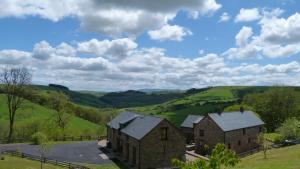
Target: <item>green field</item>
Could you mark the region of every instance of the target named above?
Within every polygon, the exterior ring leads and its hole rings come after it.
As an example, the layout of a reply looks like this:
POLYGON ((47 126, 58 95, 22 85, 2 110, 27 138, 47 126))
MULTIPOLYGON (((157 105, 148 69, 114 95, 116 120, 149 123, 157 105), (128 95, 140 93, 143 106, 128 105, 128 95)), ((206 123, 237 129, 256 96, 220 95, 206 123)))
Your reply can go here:
POLYGON ((284 148, 276 149, 272 149, 267 152, 267 159, 264 159, 263 154, 262 152, 243 158, 240 163, 233 169, 299 169, 300 167, 300 145, 295 145, 297 146, 292 146, 284 148))
MULTIPOLYGON (((51 109, 32 103, 28 101, 25 101, 25 102, 21 108, 17 111, 16 116, 15 129, 16 127, 16 134, 20 134, 21 135, 23 131, 24 130, 20 130, 25 128, 35 124, 36 123, 47 125, 54 117, 55 111, 51 109)), ((76 136, 83 134, 95 134, 99 133, 100 134, 105 131, 104 129, 104 125, 99 125, 95 124, 83 119, 73 116, 72 116, 66 128, 66 131, 69 135, 76 136)), ((1 126, 0 127, 7 127, 9 122, 7 104, 6 106, 5 100, 6 100, 4 95, 0 93, 0 122, 1 126)))
MULTIPOLYGON (((18 157, 5 156, 5 158, 4 160, 0 160, 0 169, 40 169, 40 163, 36 161, 33 161, 25 159, 17 158, 18 157)), ((44 164, 43 167, 43 169, 64 169, 61 167, 53 166, 53 165, 44 164)))
POLYGON ((238 99, 233 95, 232 89, 237 89, 243 87, 216 87, 210 89, 206 91, 201 92, 179 99, 177 99, 160 104, 151 106, 140 107, 134 108, 132 110, 140 113, 156 115, 166 118, 172 122, 176 125, 180 125, 185 118, 190 114, 203 115, 207 113, 214 112, 220 107, 222 107, 228 102, 233 102, 238 99))
MULTIPOLYGON (((8 156, 4 156, 5 158, 4 160, 0 160, 0 169, 40 169, 40 162, 24 159, 17 157, 8 156)), ((116 164, 112 164, 96 165, 92 165, 87 164, 83 165, 86 166, 92 169, 120 169, 116 164)), ((48 164, 43 164, 43 169, 64 169, 64 167, 60 167, 48 164)))

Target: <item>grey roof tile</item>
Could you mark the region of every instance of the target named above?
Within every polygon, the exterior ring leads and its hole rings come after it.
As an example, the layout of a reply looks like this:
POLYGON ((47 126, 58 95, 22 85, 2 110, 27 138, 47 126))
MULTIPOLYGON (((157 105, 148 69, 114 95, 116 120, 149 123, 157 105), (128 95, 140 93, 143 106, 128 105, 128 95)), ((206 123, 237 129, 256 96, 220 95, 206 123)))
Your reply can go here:
POLYGON ((262 125, 265 123, 251 111, 246 111, 242 113, 238 111, 236 112, 225 112, 220 114, 218 113, 212 113, 207 115, 212 118, 221 129, 226 132, 227 131, 229 131, 239 129, 256 126, 262 125))
POLYGON ((130 124, 121 130, 121 132, 122 132, 129 135, 130 136, 139 140, 141 139, 147 134, 160 123, 163 119, 158 117, 150 116, 141 116, 136 118, 130 123, 130 124))
POLYGON ((200 122, 200 120, 201 120, 205 117, 198 115, 188 115, 181 125, 181 127, 193 128, 193 124, 196 123, 200 122))
POLYGON ((106 124, 110 127, 116 129, 122 129, 121 130, 122 133, 124 133, 130 136, 139 140, 141 139, 147 134, 160 123, 163 119, 158 117, 141 115, 135 113, 129 112, 122 112, 108 123, 106 124), (124 128, 119 128, 121 127, 120 124, 126 124, 124 128))
POLYGON ((119 129, 120 127, 120 123, 123 124, 130 121, 131 120, 132 120, 137 117, 141 115, 135 114, 137 113, 127 112, 123 112, 121 113, 109 122, 106 124, 110 127, 115 129, 119 129))

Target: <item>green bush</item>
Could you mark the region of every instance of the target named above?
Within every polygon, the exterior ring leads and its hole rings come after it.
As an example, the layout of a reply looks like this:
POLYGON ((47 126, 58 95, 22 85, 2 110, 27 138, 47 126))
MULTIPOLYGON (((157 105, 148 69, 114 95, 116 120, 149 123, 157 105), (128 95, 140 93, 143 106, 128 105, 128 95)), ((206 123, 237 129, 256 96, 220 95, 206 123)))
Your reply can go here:
POLYGON ((1 155, 0 156, 0 160, 5 160, 5 157, 1 155))
POLYGON ((300 141, 300 121, 298 119, 294 118, 291 118, 284 121, 284 122, 277 130, 283 137, 285 139, 299 139, 300 141))
POLYGON ((274 140, 274 143, 278 144, 283 142, 284 138, 282 135, 277 135, 275 136, 273 142, 274 140))
POLYGON ((44 133, 40 132, 36 132, 36 133, 32 135, 32 140, 30 140, 34 143, 32 144, 38 145, 42 144, 48 141, 48 139, 46 135, 44 133))

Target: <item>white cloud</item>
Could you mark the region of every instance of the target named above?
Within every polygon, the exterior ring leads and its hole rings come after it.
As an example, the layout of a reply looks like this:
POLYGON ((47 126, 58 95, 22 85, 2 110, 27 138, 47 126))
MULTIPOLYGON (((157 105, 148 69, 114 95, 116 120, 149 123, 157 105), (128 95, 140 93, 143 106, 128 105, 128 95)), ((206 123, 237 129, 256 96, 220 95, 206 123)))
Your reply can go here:
POLYGON ((149 35, 151 39, 156 40, 162 41, 169 40, 178 41, 182 41, 185 36, 192 35, 192 32, 187 29, 177 25, 166 25, 161 28, 162 29, 156 30, 148 31, 148 35, 149 35))
POLYGON ((264 10, 264 15, 259 22, 261 29, 259 35, 254 36, 251 28, 243 27, 240 31, 236 36, 236 41, 237 47, 228 49, 224 54, 231 58, 260 58, 263 56, 269 57, 271 58, 286 57, 300 53, 300 14, 296 13, 286 18, 278 18, 284 12, 278 8, 271 11, 264 10))
POLYGON ((257 20, 261 18, 262 17, 258 9, 258 8, 247 9, 241 8, 238 15, 235 18, 235 22, 248 22, 257 20))
POLYGON ((225 22, 229 21, 231 17, 229 15, 227 12, 226 12, 222 13, 222 15, 220 17, 218 22, 225 22))
POLYGON ((121 2, 117 0, 67 0, 63 1, 57 0, 46 1, 26 0, 3 0, 0 4, 0 17, 13 17, 24 18, 28 16, 36 16, 56 22, 66 17, 74 17, 79 18, 81 26, 84 30, 96 32, 106 35, 113 36, 113 37, 125 35, 130 36, 135 36, 147 30, 158 29, 165 25, 176 16, 178 11, 184 11, 196 18, 200 16, 213 14, 216 11, 222 7, 214 0, 192 0, 188 1, 176 0, 165 0, 159 3, 155 1, 141 0, 129 0, 125 2, 121 2))
POLYGON ((248 27, 244 26, 235 37, 237 46, 243 47, 246 46, 247 42, 248 44, 248 40, 253 34, 253 32, 251 27, 248 27))
POLYGON ((84 53, 88 53, 107 58, 112 58, 121 59, 127 57, 130 51, 134 49, 138 46, 135 42, 130 39, 126 38, 121 39, 111 40, 106 40, 100 41, 96 39, 93 39, 89 41, 83 42, 78 43, 78 51, 84 53))
MULTIPOLYGON (((4 50, 0 51, 0 67, 13 66, 19 65, 29 67, 33 72, 33 81, 40 84, 57 83, 63 84, 75 89, 104 90, 118 90, 148 88, 177 88, 186 89, 184 88, 224 85, 260 85, 265 84, 272 85, 282 81, 286 84, 295 85, 300 85, 300 75, 299 77, 300 67, 298 62, 294 61, 282 64, 269 64, 265 65, 253 64, 242 64, 233 66, 226 62, 225 58, 217 54, 211 53, 194 58, 183 58, 168 56, 162 48, 140 48, 136 47, 125 50, 130 53, 127 57, 120 59, 115 59, 110 57, 104 58, 106 51, 99 52, 97 48, 89 48, 91 53, 90 57, 81 57, 80 43, 81 44, 86 42, 81 42, 77 44, 71 45, 63 43, 53 48, 49 43, 42 41, 34 46, 44 45, 41 49, 52 49, 43 51, 44 56, 51 56, 46 59, 42 59, 34 57, 34 52, 28 52, 13 50, 4 50)), ((100 41, 94 39, 87 42, 94 41, 98 43, 116 44, 109 40, 104 40, 100 41)), ((116 42, 124 41, 124 39, 116 39, 116 42)), ((110 50, 117 49, 110 46, 110 50)), ((108 53, 115 53, 112 50, 108 53)))

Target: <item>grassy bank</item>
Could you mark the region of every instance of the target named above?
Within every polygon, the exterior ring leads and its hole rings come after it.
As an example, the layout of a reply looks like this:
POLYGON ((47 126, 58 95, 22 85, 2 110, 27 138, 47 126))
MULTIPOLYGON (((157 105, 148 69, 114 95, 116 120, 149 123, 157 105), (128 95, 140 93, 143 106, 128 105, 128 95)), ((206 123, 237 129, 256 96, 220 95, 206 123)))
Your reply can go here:
POLYGON ((295 145, 297 146, 293 146, 282 148, 269 150, 267 153, 267 159, 264 159, 264 156, 262 152, 246 157, 241 160, 241 163, 234 169, 299 169, 300 167, 300 145, 295 145))

